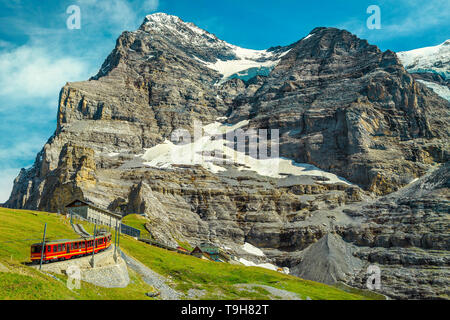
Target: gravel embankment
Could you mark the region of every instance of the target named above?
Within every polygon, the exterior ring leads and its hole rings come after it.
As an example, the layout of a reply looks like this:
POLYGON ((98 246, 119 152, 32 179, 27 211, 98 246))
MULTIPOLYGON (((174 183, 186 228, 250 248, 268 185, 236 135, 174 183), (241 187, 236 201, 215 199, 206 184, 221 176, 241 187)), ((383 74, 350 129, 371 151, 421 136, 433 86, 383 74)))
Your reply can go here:
POLYGON ((297 294, 292 292, 280 289, 265 285, 255 284, 237 284, 236 287, 248 290, 252 290, 253 288, 258 287, 263 288, 269 292, 273 299, 282 300, 302 300, 297 294))
POLYGON ((173 289, 165 283, 166 279, 157 273, 147 267, 138 261, 129 256, 122 252, 121 251, 121 256, 129 267, 140 275, 144 281, 148 284, 152 286, 161 293, 160 296, 163 300, 179 300, 183 295, 183 294, 173 289))

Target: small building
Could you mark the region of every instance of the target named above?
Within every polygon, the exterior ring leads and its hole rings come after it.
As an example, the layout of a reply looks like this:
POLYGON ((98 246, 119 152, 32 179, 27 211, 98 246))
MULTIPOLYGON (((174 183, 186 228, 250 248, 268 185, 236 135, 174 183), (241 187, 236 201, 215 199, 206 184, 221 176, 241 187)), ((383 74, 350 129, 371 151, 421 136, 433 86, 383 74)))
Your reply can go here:
POLYGON ((211 260, 218 262, 228 262, 231 258, 224 250, 217 246, 213 244, 209 243, 203 243, 201 244, 200 244, 199 248, 203 253, 207 253, 211 260))
POLYGON ((197 246, 196 246, 191 253, 191 255, 196 257, 199 258, 206 260, 212 260, 208 253, 204 252, 197 246))
POLYGON ((65 208, 67 212, 77 215, 86 220, 90 222, 111 227, 115 227, 116 223, 120 225, 122 217, 121 215, 111 212, 105 209, 100 208, 92 203, 86 200, 79 200, 77 199, 68 204, 65 208))

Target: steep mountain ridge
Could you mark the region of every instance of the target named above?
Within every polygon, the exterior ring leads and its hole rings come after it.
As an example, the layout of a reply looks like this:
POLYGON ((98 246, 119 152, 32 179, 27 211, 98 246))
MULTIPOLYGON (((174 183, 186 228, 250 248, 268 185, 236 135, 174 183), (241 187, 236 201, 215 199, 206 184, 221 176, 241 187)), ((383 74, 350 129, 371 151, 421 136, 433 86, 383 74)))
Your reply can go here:
MULTIPOLYGON (((295 267, 300 262, 299 253, 330 232, 337 232, 344 240, 360 246, 380 246, 380 242, 365 241, 380 231, 381 226, 367 228, 358 216, 371 217, 371 208, 362 209, 376 197, 396 191, 440 164, 448 161, 449 121, 449 103, 415 80, 403 67, 395 53, 382 51, 346 31, 333 28, 316 28, 307 36, 290 46, 259 50, 244 49, 231 45, 179 18, 163 14, 148 15, 138 30, 122 34, 96 76, 87 81, 65 84, 60 93, 57 129, 38 155, 32 168, 21 170, 6 206, 57 212, 74 198, 86 198, 100 206, 123 214, 142 213, 149 218, 153 237, 163 242, 189 241, 192 245, 205 240, 217 243, 254 262, 271 262, 281 266, 295 267), (212 170, 203 163, 172 162, 171 166, 160 165, 157 150, 171 146, 167 142, 175 129, 185 128, 193 135, 195 119, 203 124, 224 127, 239 124, 236 129, 280 129, 280 158, 296 169, 276 178, 248 164, 238 163, 221 164, 222 170, 212 170), (242 248, 245 242, 262 248, 266 257, 252 256, 242 248), (351 207, 348 211, 340 210, 346 205, 351 207)), ((420 295, 436 297, 434 285, 418 293, 410 291, 413 284, 400 282, 401 293, 388 291, 394 295, 420 295)), ((423 230, 424 237, 432 237, 436 230, 429 227, 427 219, 416 227, 423 230)), ((433 246, 447 254, 444 237, 436 237, 433 246)), ((437 215, 433 221, 445 221, 446 216, 437 215)), ((401 240, 391 242, 402 250, 401 240)), ((366 282, 348 278, 360 286, 366 282)), ((373 258, 360 254, 367 263, 373 258)))

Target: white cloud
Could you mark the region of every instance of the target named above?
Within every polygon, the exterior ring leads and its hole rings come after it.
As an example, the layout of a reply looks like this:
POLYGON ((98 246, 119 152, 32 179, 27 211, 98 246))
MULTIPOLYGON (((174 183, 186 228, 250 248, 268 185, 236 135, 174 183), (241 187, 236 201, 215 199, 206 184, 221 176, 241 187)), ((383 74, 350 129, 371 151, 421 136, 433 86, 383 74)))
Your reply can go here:
POLYGON ((4 163, 14 159, 33 159, 36 155, 39 150, 44 146, 45 140, 37 136, 26 138, 16 143, 12 146, 4 149, 0 149, 0 162, 4 163))
POLYGON ((89 77, 88 65, 80 59, 71 57, 66 57, 51 53, 46 48, 25 45, 14 49, 2 52, 0 52, 0 86, 0 98, 8 102, 8 106, 4 105, 0 107, 9 107, 26 102, 31 102, 35 99, 48 99, 52 101, 52 106, 56 105, 57 97, 60 89, 66 82, 71 81, 83 80, 89 77))
POLYGON ((10 193, 11 193, 14 180, 17 176, 19 174, 20 170, 19 168, 9 168, 7 169, 0 169, 0 203, 4 203, 5 202, 9 199, 10 193))
POLYGON ((142 6, 143 11, 144 10, 150 12, 157 10, 159 5, 159 0, 145 0, 142 6))
POLYGON ((427 2, 420 0, 399 0, 394 8, 388 1, 381 1, 379 5, 381 9, 381 29, 377 30, 369 30, 366 25, 366 21, 369 15, 362 15, 348 20, 335 26, 337 27, 348 30, 356 34, 360 37, 369 38, 372 40, 383 40, 414 35, 423 32, 425 32, 433 28, 448 25, 450 20, 450 10, 448 4, 448 0, 436 0, 427 2))
POLYGON ((121 32, 128 29, 135 29, 139 24, 139 20, 129 1, 121 0, 78 0, 76 4, 80 6, 81 12, 82 29, 85 23, 92 25, 101 25, 101 27, 111 29, 115 32, 121 32))
POLYGON ((419 31, 426 30, 449 22, 450 16, 450 10, 448 6, 448 0, 443 0, 445 1, 438 0, 426 2, 422 1, 413 1, 409 0, 408 4, 412 7, 408 15, 398 19, 391 19, 392 21, 385 26, 387 32, 407 35, 413 34, 419 31))

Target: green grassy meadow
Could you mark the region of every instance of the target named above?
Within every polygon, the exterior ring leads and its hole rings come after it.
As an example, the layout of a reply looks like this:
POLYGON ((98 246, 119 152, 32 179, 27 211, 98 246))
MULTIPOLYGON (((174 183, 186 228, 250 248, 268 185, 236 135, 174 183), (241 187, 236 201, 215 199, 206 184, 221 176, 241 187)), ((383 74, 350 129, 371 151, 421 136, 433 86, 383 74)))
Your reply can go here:
MULTIPOLYGON (((178 291, 186 293, 191 289, 202 290, 201 299, 265 299, 276 298, 263 288, 250 285, 265 285, 295 293, 302 299, 312 299, 355 300, 380 298, 380 296, 354 290, 342 290, 335 287, 260 268, 207 261, 148 245, 122 234, 120 242, 121 249, 126 253, 168 279, 168 284, 178 291), (251 289, 240 289, 238 284, 249 284, 251 289)), ((47 240, 78 238, 70 226, 70 221, 59 214, 24 210, 0 208, 0 299, 106 299, 120 300, 125 299, 151 299, 144 294, 156 290, 144 282, 139 275, 129 269, 131 282, 128 287, 108 289, 83 282, 80 290, 71 290, 66 287, 66 276, 55 275, 57 279, 28 266, 31 243, 41 242, 45 222, 47 225, 47 240)), ((124 223, 141 230, 145 236, 145 218, 135 215, 124 217, 124 223)), ((92 233, 93 227, 90 223, 82 222, 86 230, 92 233)))

